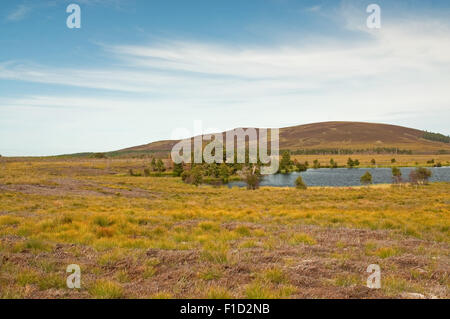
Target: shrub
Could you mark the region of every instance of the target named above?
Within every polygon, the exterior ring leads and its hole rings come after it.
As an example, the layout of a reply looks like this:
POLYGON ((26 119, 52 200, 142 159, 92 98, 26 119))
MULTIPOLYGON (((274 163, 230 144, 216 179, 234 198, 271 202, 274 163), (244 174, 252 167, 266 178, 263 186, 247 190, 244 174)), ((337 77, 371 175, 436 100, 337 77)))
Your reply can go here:
POLYGON ((393 181, 396 185, 397 184, 402 182, 402 175, 401 170, 397 167, 392 167, 392 175, 393 181))
POLYGON ((320 168, 320 163, 317 159, 313 161, 313 165, 314 169, 316 169, 320 168))
POLYGON ((181 175, 182 179, 185 183, 190 184, 197 186, 201 184, 203 181, 203 173, 200 166, 195 166, 195 167, 188 171, 184 171, 181 175))
POLYGON ((298 189, 307 189, 307 186, 303 180, 301 176, 298 176, 295 182, 297 190, 298 189))
POLYGON ((338 167, 338 163, 332 158, 330 160, 330 167, 332 168, 336 168, 338 167))
POLYGON ((372 165, 376 165, 376 160, 374 159, 372 159, 371 162, 372 165))
POLYGON ((302 172, 307 170, 307 166, 305 162, 305 164, 300 163, 296 163, 296 165, 297 171, 302 172))
POLYGON ((395 157, 394 159, 393 157, 391 160, 391 163, 395 163, 396 161, 395 157))
POLYGON ((230 170, 228 166, 224 163, 223 162, 220 166, 219 171, 219 175, 224 183, 228 183, 230 174, 230 170))
POLYGON ((372 183, 372 175, 368 171, 363 175, 361 176, 360 181, 363 185, 373 184, 372 183))
POLYGON ((162 160, 161 159, 157 159, 159 160, 156 163, 156 171, 160 172, 164 172, 166 169, 166 168, 162 160))
POLYGON ((183 171, 183 165, 182 163, 176 164, 178 163, 174 163, 173 174, 173 176, 178 177, 182 175, 183 171))
POLYGON ((417 167, 416 169, 410 172, 409 176, 411 184, 419 185, 420 184, 428 184, 429 179, 432 175, 432 173, 429 169, 421 167, 417 167))
POLYGON ((282 157, 280 163, 280 170, 287 171, 285 172, 289 172, 290 167, 292 163, 289 151, 284 151, 282 155, 282 157))
POLYGON ((247 183, 247 189, 254 190, 259 188, 260 178, 260 173, 256 166, 252 166, 254 167, 244 167, 239 173, 239 174, 243 180, 247 183))
POLYGON ((355 159, 354 161, 353 159, 349 157, 347 162, 347 166, 350 168, 357 166, 359 166, 360 163, 359 160, 355 159))
POLYGON ((152 171, 157 171, 156 163, 156 159, 153 157, 151 162, 150 165, 152 171))

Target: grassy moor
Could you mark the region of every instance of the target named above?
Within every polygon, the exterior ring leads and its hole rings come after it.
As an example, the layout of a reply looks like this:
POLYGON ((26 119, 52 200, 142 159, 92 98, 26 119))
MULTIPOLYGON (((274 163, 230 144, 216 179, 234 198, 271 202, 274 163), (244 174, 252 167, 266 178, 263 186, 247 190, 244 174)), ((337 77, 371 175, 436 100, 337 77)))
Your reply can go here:
POLYGON ((129 170, 141 171, 150 164, 146 159, 115 159, 1 158, 0 185, 0 297, 5 298, 380 298, 384 297, 405 298, 420 296, 424 298, 450 298, 450 183, 432 183, 428 185, 378 185, 359 187, 309 187, 305 189, 265 187, 252 191, 241 188, 214 187, 207 185, 194 186, 183 183, 180 178, 168 176, 130 176, 129 170), (80 264, 82 275, 82 289, 66 289, 66 267, 71 264, 80 264), (370 264, 379 264, 382 272, 382 289, 368 289, 365 283, 369 275, 366 270, 370 264))

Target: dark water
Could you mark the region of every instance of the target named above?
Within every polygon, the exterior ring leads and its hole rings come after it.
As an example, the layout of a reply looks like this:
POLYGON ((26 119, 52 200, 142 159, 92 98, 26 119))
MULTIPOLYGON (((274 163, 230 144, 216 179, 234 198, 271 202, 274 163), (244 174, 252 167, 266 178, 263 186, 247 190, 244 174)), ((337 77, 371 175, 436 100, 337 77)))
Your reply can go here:
MULTIPOLYGON (((367 170, 372 176, 373 184, 392 183, 392 177, 391 168, 354 168, 350 169, 344 168, 322 168, 320 169, 309 169, 305 172, 295 172, 288 174, 277 174, 263 176, 260 186, 294 187, 296 178, 301 175, 305 183, 309 186, 357 186, 361 185, 360 178, 367 170)), ((435 168, 429 168, 432 172, 431 182, 440 181, 450 182, 450 167, 437 167, 435 168)), ((400 168, 403 180, 408 181, 410 172, 416 168, 409 167, 400 168)), ((230 187, 236 186, 243 187, 247 185, 243 182, 231 182, 227 185, 230 187)))

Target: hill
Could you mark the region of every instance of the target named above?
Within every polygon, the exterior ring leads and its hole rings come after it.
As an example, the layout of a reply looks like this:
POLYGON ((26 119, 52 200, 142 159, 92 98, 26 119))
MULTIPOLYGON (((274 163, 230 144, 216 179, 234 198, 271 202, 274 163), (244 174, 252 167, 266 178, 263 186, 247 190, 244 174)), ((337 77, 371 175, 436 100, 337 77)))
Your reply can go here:
MULTIPOLYGON (((450 144, 445 142, 426 139, 429 135, 425 131, 394 125, 374 123, 356 122, 322 122, 282 128, 280 130, 280 149, 285 150, 311 152, 315 151, 348 150, 372 150, 376 149, 383 150, 395 149, 425 154, 430 153, 446 152, 450 153, 450 144)), ((178 141, 174 140, 165 140, 116 151, 120 153, 147 152, 170 151, 178 141)))

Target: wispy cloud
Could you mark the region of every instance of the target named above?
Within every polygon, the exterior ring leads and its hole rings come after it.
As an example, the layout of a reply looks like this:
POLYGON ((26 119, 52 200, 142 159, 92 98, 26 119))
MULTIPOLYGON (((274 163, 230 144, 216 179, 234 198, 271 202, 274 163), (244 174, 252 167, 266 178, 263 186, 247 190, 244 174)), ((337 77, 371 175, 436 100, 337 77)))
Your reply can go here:
POLYGON ((311 12, 319 12, 321 10, 321 6, 320 5, 316 5, 311 7, 306 8, 306 10, 304 11, 311 12))
POLYGON ((315 91, 319 94, 332 91, 338 86, 346 88, 359 87, 378 89, 388 83, 395 83, 399 91, 404 87, 410 87, 420 83, 425 86, 449 84, 450 78, 450 31, 449 26, 432 20, 399 25, 386 25, 378 33, 368 33, 365 39, 350 45, 317 43, 306 46, 300 45, 288 45, 276 47, 237 46, 191 41, 166 41, 150 45, 141 46, 119 45, 106 46, 105 50, 122 62, 123 67, 73 69, 69 68, 64 69, 16 63, 12 62, 0 64, 0 78, 107 90, 165 95, 175 98, 217 98, 232 97, 237 99, 263 95, 270 96, 295 95, 300 96, 306 92, 310 94, 315 91), (428 79, 428 83, 422 83, 422 79, 428 79))
POLYGON ((15 9, 7 15, 6 20, 7 21, 14 22, 22 20, 31 12, 32 7, 28 5, 22 4, 18 6, 15 9))

